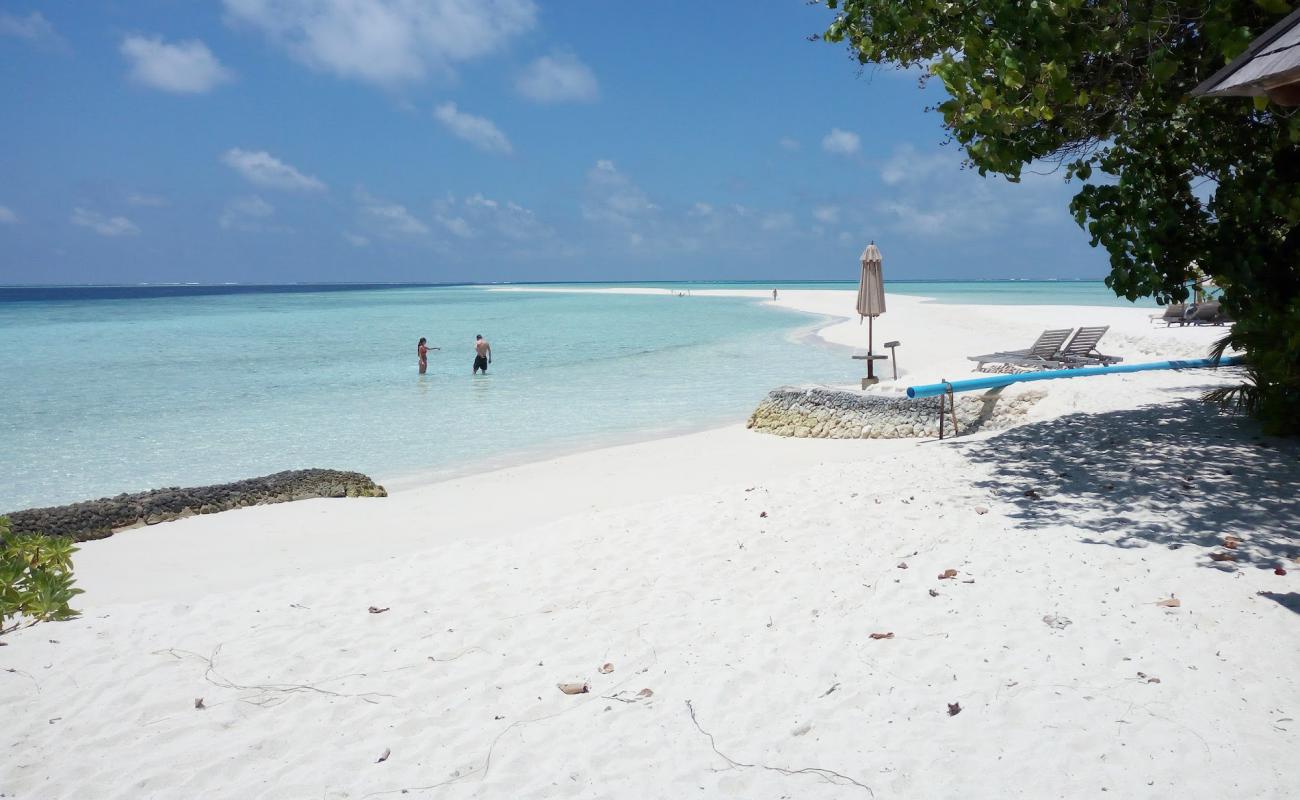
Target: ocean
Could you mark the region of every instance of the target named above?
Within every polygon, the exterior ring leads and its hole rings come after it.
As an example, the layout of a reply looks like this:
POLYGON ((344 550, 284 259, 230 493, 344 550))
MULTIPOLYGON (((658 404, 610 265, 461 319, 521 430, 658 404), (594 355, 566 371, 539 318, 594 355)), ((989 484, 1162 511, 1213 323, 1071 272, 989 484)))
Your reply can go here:
MULTIPOLYGON (((810 336, 826 320, 737 298, 488 291, 480 286, 373 286, 260 287, 66 287, 0 288, 0 363, 4 366, 0 419, 0 511, 75 501, 130 491, 234 480, 292 468, 323 467, 361 471, 390 484, 403 485, 542 456, 742 421, 768 390, 785 383, 855 381, 862 365, 810 336), (491 342, 495 360, 488 376, 470 376, 474 335, 480 332, 491 342), (427 375, 417 375, 415 348, 421 335, 442 349, 431 354, 427 375)), ((889 290, 933 297, 937 302, 1119 304, 1098 282, 983 283, 890 283, 889 290)), ((692 291, 704 288, 853 288, 852 283, 645 284, 692 291)))

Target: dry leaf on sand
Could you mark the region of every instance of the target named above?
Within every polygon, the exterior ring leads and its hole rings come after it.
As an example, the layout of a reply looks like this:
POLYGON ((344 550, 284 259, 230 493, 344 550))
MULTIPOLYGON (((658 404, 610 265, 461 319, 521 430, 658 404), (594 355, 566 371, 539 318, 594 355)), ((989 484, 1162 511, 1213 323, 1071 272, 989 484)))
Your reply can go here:
POLYGON ((385 762, 389 758, 391 754, 391 750, 389 748, 385 748, 381 755, 377 759, 376 763, 381 763, 385 762))
POLYGON ((628 690, 621 691, 611 696, 606 696, 607 698, 630 704, 653 697, 654 693, 650 688, 644 688, 637 693, 633 694, 628 690))
POLYGON ((960 713, 962 709, 959 703, 948 703, 948 716, 955 716, 960 713))
POLYGON ((945 569, 943 573, 938 576, 938 579, 950 579, 956 577, 958 573, 956 569, 948 568, 950 569, 945 569))
POLYGON ((608 674, 614 672, 614 666, 611 662, 607 662, 597 669, 602 674, 608 674))
POLYGON ((876 640, 891 639, 895 637, 893 632, 889 632, 887 633, 871 633, 870 636, 871 639, 876 640))
POLYGON ((1236 558, 1233 554, 1220 552, 1210 554, 1211 560, 1218 562, 1235 562, 1236 558))
POLYGON ((372 614, 378 614, 383 613, 389 610, 389 607, 378 607, 373 605, 368 608, 368 612, 372 614))
POLYGON ((573 695, 585 693, 589 692, 589 685, 584 682, 580 683, 560 683, 556 685, 564 694, 573 695))
POLYGON ((1156 602, 1157 606, 1176 608, 1181 606, 1181 602, 1178 598, 1173 597, 1156 602))

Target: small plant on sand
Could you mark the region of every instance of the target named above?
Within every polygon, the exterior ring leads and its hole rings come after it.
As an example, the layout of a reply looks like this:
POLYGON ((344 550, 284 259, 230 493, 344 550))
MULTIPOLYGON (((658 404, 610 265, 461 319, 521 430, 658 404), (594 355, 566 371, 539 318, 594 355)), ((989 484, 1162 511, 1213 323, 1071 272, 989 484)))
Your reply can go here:
POLYGON ((1300 338, 1294 326, 1300 323, 1300 302, 1296 302, 1291 317, 1292 334, 1282 337, 1275 336, 1271 327, 1258 327, 1252 319, 1239 323, 1210 349, 1210 357, 1217 360, 1230 348, 1245 352, 1242 371, 1245 381, 1238 385, 1223 387, 1207 392, 1202 399, 1257 418, 1261 421, 1265 433, 1280 435, 1300 435, 1300 416, 1294 407, 1300 399, 1300 338))
POLYGON ((0 517, 0 634, 13 630, 25 619, 34 622, 71 619, 80 613, 70 607, 71 600, 83 591, 74 587, 71 556, 78 550, 70 539, 33 534, 13 536, 8 518, 0 517))

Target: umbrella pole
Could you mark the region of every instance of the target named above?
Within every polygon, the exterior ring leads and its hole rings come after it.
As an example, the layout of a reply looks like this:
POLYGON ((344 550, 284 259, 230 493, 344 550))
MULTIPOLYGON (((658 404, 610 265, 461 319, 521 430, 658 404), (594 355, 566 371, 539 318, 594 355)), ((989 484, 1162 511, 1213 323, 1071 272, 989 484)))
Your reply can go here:
POLYGON ((874 317, 868 317, 869 339, 868 356, 867 360, 868 370, 868 381, 874 382, 874 374, 873 367, 874 363, 873 336, 873 325, 874 317))

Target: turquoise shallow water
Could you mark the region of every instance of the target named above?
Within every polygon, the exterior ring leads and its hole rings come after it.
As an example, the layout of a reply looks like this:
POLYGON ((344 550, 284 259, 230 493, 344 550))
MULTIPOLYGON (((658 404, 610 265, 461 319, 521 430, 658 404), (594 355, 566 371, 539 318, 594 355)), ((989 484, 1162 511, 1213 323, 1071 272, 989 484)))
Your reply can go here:
MULTIPOLYGON (((0 361, 5 379, 0 411, 0 510, 73 501, 124 491, 224 481, 309 465, 360 470, 384 480, 430 478, 502 461, 739 421, 770 388, 784 383, 855 380, 862 368, 841 350, 801 341, 820 319, 731 298, 498 292, 472 287, 229 289, 123 287, 119 289, 0 290, 0 361), (473 335, 482 332, 492 343, 497 358, 488 377, 470 377, 473 335), (415 342, 421 334, 444 349, 432 355, 427 376, 416 374, 415 342)), ((1014 282, 1004 284, 898 283, 890 289, 955 302, 1059 302, 1105 305, 1115 301, 1100 284, 1014 282)), ((778 284, 780 288, 853 288, 852 284, 778 284)), ((738 284, 656 284, 676 288, 736 288, 738 284)))
MULTIPOLYGON (((887 291, 928 297, 934 302, 949 304, 1046 305, 1082 305, 1086 306, 1155 307, 1154 301, 1142 300, 1135 304, 1116 296, 1100 281, 892 281, 886 280, 887 291)), ((781 282, 668 282, 638 283, 633 285, 677 290, 732 289, 832 289, 856 291, 858 283, 849 281, 781 282)), ((558 287, 569 286, 578 288, 617 287, 629 285, 625 283, 598 283, 594 284, 549 284, 558 287)))
POLYGON ((840 351, 795 341, 819 319, 738 299, 491 292, 476 288, 401 288, 360 291, 0 302, 0 362, 5 365, 0 471, 0 510, 78 500, 124 491, 229 480, 292 468, 316 466, 361 470, 382 479, 435 475, 515 455, 592 447, 617 439, 739 421, 772 386, 799 380, 851 380, 860 367, 840 351), (470 376, 474 334, 489 338, 496 356, 489 376, 470 376), (444 349, 431 355, 428 375, 417 375, 415 348, 421 334, 444 349))

